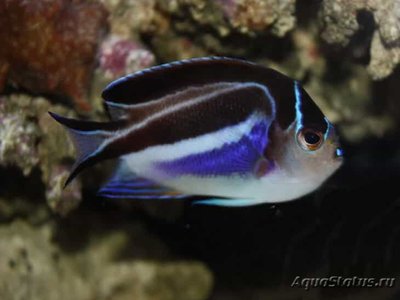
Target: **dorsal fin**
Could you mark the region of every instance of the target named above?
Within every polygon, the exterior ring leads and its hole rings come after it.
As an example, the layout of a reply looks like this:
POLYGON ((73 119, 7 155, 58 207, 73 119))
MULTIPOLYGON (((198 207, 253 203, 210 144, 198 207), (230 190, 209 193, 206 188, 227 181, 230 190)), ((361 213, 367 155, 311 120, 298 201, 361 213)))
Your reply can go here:
POLYGON ((129 114, 129 105, 126 105, 113 102, 104 101, 105 108, 107 111, 111 120, 115 121, 116 120, 126 119, 129 114))

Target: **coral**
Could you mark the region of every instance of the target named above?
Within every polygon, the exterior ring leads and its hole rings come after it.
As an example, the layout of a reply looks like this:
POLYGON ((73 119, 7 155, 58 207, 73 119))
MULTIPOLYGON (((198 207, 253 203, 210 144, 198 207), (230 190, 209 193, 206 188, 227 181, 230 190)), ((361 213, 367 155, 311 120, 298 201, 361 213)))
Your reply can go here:
POLYGON ((41 132, 41 139, 37 146, 40 158, 40 169, 42 173, 42 178, 46 185, 46 200, 50 207, 57 213, 64 215, 70 211, 78 205, 82 198, 79 178, 64 190, 65 181, 69 174, 72 165, 71 161, 74 156, 74 149, 67 135, 61 126, 54 126, 52 118, 48 115, 47 111, 52 111, 67 116, 76 116, 75 114, 61 106, 51 106, 48 101, 38 101, 34 99, 31 102, 36 111, 36 116, 41 132))
POLYGON ((284 1, 266 0, 220 0, 216 1, 194 0, 177 0, 171 1, 157 0, 152 16, 159 14, 165 17, 166 24, 160 32, 139 31, 145 34, 149 42, 152 46, 152 50, 161 61, 169 61, 209 55, 221 55, 241 57, 247 57, 257 42, 253 39, 267 36, 276 38, 286 36, 289 31, 293 29, 296 21, 294 14, 295 10, 295 0, 284 1), (245 43, 250 47, 242 47, 245 43))
POLYGON ((169 28, 170 24, 168 16, 157 9, 157 0, 100 0, 110 12, 110 25, 112 33, 125 38, 137 38, 137 35, 141 33, 154 34, 161 34, 166 32, 169 28))
POLYGON ((69 188, 64 189, 64 185, 70 173, 71 166, 60 163, 51 166, 50 171, 46 185, 46 196, 47 202, 52 210, 64 216, 68 213, 74 209, 79 205, 82 198, 81 191, 81 182, 78 180, 73 181, 68 187, 69 188))
POLYGON ((18 107, 11 107, 10 100, 2 96, 0 99, 0 163, 4 166, 15 165, 19 167, 25 175, 29 175, 33 167, 37 165, 39 161, 39 157, 36 145, 40 136, 40 130, 36 122, 30 118, 34 117, 29 108, 29 100, 26 98, 18 102, 18 107))
POLYGON ((340 128, 341 136, 344 140, 350 141, 354 143, 360 141, 369 136, 382 137, 387 132, 395 126, 394 118, 388 114, 380 115, 370 109, 373 99, 369 96, 372 91, 372 87, 370 79, 363 67, 353 67, 349 72, 347 80, 334 83, 323 83, 320 78, 314 77, 307 83, 306 88, 310 93, 329 119, 340 128))
POLYGON ((90 96, 94 107, 94 110, 100 113, 103 113, 103 108, 101 94, 102 91, 109 83, 118 78, 151 66, 155 63, 155 55, 147 48, 135 37, 126 37, 122 35, 111 33, 108 37, 103 40, 99 48, 98 59, 98 65, 95 70, 92 80, 90 96))
POLYGON ((330 120, 340 128, 342 137, 348 141, 357 142, 368 136, 382 137, 386 131, 387 132, 395 126, 394 117, 388 114, 380 115, 370 108, 374 103, 371 95, 373 91, 372 83, 364 67, 355 65, 341 70, 336 70, 327 64, 326 59, 318 46, 318 28, 309 28, 307 31, 298 29, 293 32, 293 44, 296 50, 296 57, 283 64, 277 65, 273 68, 280 69, 294 78, 308 78, 305 87, 312 96, 314 100, 330 120), (343 80, 336 80, 326 81, 325 77, 330 75, 333 72, 340 72, 343 80))
POLYGON ((51 107, 50 103, 46 100, 42 98, 34 98, 24 95, 0 96, 0 164, 3 166, 16 166, 21 169, 25 176, 29 176, 34 168, 40 168, 43 180, 46 184, 47 190, 47 199, 51 207, 60 213, 64 214, 75 206, 81 199, 80 185, 77 181, 63 193, 63 181, 68 176, 70 164, 66 166, 65 161, 67 159, 73 157, 74 150, 65 133, 60 126, 54 126, 51 119, 47 113, 50 109, 66 115, 72 115, 67 109, 60 106, 51 107))
POLYGON ((375 32, 372 39, 371 46, 371 59, 367 69, 373 78, 374 79, 382 79, 386 77, 392 73, 397 65, 400 63, 400 40, 397 46, 386 46, 385 42, 382 41, 382 37, 379 32, 375 32))
POLYGON ((334 43, 342 45, 347 45, 352 37, 360 28, 357 18, 358 14, 362 11, 371 13, 375 24, 375 31, 373 34, 370 53, 371 59, 368 67, 368 71, 373 79, 383 79, 392 73, 396 65, 400 63, 400 2, 396 0, 359 0, 355 1, 337 0, 326 0, 323 3, 320 15, 325 24, 325 28, 322 37, 329 43, 334 43))
POLYGON ((283 0, 285 1, 276 0, 217 0, 217 2, 223 10, 225 16, 233 27, 244 33, 255 31, 270 30, 272 34, 281 37, 285 35, 289 30, 293 29, 295 22, 294 12, 295 8, 295 0, 283 0))
POLYGON ((361 1, 356 1, 336 0, 334 1, 324 1, 322 5, 321 16, 324 22, 326 27, 322 33, 322 37, 329 43, 335 43, 343 45, 346 45, 354 34, 359 29, 359 25, 357 21, 357 11, 361 9, 363 6, 361 1))
MULTIPOLYGON (((76 299, 115 299, 119 300, 132 299, 151 300, 155 299, 166 300, 199 300, 206 299, 210 291, 212 280, 211 274, 203 264, 192 261, 171 261, 159 262, 138 257, 120 259, 119 253, 130 246, 129 242, 134 241, 133 247, 150 248, 149 252, 155 253, 159 256, 165 253, 165 246, 157 240, 152 237, 150 233, 138 227, 128 235, 128 231, 118 229, 99 236, 93 234, 87 246, 78 253, 73 253, 64 252, 60 245, 54 243, 56 229, 54 225, 49 223, 36 227, 29 226, 26 222, 16 221, 7 226, 0 226, 0 273, 5 280, 0 280, 0 299, 37 299, 46 300, 59 299, 63 300, 76 299)), ((79 235, 75 235, 69 239, 79 239, 79 235)))
POLYGON ((3 42, 0 51, 0 91, 2 91, 6 82, 25 89, 33 93, 48 94, 54 94, 72 98, 77 107, 84 110, 89 109, 89 104, 85 99, 95 60, 95 56, 99 40, 105 31, 107 24, 106 19, 107 13, 101 4, 93 1, 89 2, 81 0, 58 0, 54 1, 44 0, 29 2, 22 0, 7 0, 0 2, 0 38, 3 42))
POLYGON ((95 111, 102 112, 103 110, 102 100, 100 96, 103 89, 107 85, 112 81, 120 77, 151 66, 155 63, 155 56, 141 41, 141 34, 152 34, 161 35, 168 31, 170 23, 168 17, 156 9, 156 0, 99 0, 109 12, 109 34, 102 41, 99 47, 97 59, 97 64, 92 81, 90 96, 95 111))
POLYGON ((152 39, 152 45, 154 45, 155 51, 157 56, 164 61, 173 61, 195 57, 207 56, 209 52, 188 38, 184 36, 180 36, 172 32, 168 32, 167 34, 156 36, 152 39))
POLYGON ((183 14, 186 9, 189 9, 192 18, 198 23, 204 26, 211 26, 222 36, 226 36, 235 31, 238 31, 244 34, 252 35, 267 30, 274 35, 281 37, 294 27, 295 23, 294 11, 295 9, 295 0, 289 0, 282 1, 276 0, 219 0, 215 1, 191 0, 184 0, 166 1, 160 0, 163 7, 173 14, 183 14))
POLYGON ((100 72, 104 74, 105 79, 110 81, 127 74, 149 67, 153 64, 155 59, 153 54, 142 45, 139 42, 124 38, 114 35, 110 35, 102 44, 99 53, 99 64, 100 72))
POLYGON ((190 14, 191 18, 180 18, 182 23, 173 24, 181 31, 193 31, 193 26, 192 21, 201 26, 209 26, 215 30, 220 36, 227 36, 231 31, 229 24, 225 18, 223 13, 223 9, 219 6, 217 2, 198 0, 176 0, 172 1, 162 0, 158 0, 159 3, 162 10, 173 16, 182 16, 190 14))

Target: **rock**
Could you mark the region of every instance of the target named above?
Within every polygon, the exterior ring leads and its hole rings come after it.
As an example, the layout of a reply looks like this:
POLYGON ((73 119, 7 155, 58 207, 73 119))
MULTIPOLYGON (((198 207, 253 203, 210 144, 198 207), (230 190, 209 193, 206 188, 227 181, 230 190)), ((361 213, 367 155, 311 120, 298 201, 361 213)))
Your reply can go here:
POLYGON ((186 300, 198 300, 207 299, 209 294, 212 280, 208 270, 202 264, 190 262, 162 263, 149 261, 142 261, 129 264, 117 264, 112 266, 106 270, 105 275, 107 275, 100 286, 99 292, 96 299, 109 299, 124 300, 135 299, 152 300, 156 299, 163 300, 175 300, 179 299, 186 300))
POLYGON ((357 1, 335 0, 327 0, 323 2, 320 16, 325 26, 322 36, 328 43, 337 44, 344 46, 348 44, 350 40, 360 28, 357 18, 360 12, 367 12, 371 14, 375 23, 373 37, 369 37, 372 41, 370 53, 371 59, 368 67, 368 71, 374 80, 382 79, 390 75, 394 69, 400 62, 400 3, 396 0, 363 0, 357 1))
POLYGON ((193 19, 202 26, 210 26, 214 28, 220 36, 226 36, 236 31, 245 34, 251 35, 265 31, 269 31, 274 35, 281 37, 283 36, 294 27, 295 23, 294 11, 295 7, 295 0, 289 0, 282 1, 274 0, 218 0, 214 1, 194 0, 182 0, 168 1, 160 0, 161 5, 171 13, 182 15, 185 11, 189 11, 193 19))
POLYGON ((295 6, 295 1, 291 0, 278 1, 276 0, 217 0, 217 2, 223 10, 225 16, 229 21, 232 27, 243 33, 247 33, 268 30, 273 34, 279 37, 283 37, 288 32, 293 29, 296 21, 294 14, 295 6))
POLYGON ((378 32, 375 32, 372 39, 371 48, 371 59, 367 69, 371 75, 373 79, 378 80, 382 79, 388 76, 393 72, 395 67, 400 63, 400 47, 387 47, 378 32))
POLYGON ((81 201, 81 192, 79 179, 63 192, 64 181, 68 175, 71 164, 66 163, 67 159, 71 160, 74 155, 74 149, 62 127, 54 123, 54 122, 47 112, 51 110, 67 116, 73 116, 72 112, 65 108, 60 106, 52 106, 48 101, 43 98, 26 96, 25 95, 0 96, 0 164, 4 167, 17 167, 22 170, 24 176, 30 176, 33 170, 37 168, 41 170, 41 175, 47 189, 46 193, 48 202, 52 208, 62 214, 66 213, 75 207, 81 201))
POLYGON ((148 260, 141 258, 132 258, 118 259, 118 254, 126 247, 129 240, 138 240, 134 247, 142 247, 150 246, 159 251, 163 251, 163 245, 156 240, 152 241, 151 234, 138 228, 128 236, 123 230, 113 231, 101 236, 92 235, 91 240, 87 246, 76 253, 64 252, 60 246, 53 242, 54 224, 47 223, 37 227, 33 227, 22 221, 16 221, 7 226, 0 226, 0 273, 5 280, 0 280, 0 299, 39 299, 44 300, 97 299, 102 300, 111 299, 122 300, 126 299, 157 300, 198 300, 207 299, 212 283, 212 275, 202 263, 181 260, 173 261, 166 261, 148 260))
POLYGON ((97 46, 101 37, 105 33, 107 26, 107 13, 103 6, 95 1, 71 0, 44 0, 29 2, 22 0, 8 0, 0 2, 0 38, 3 42, 0 52, 0 92, 3 91, 6 83, 25 89, 33 93, 46 94, 68 97, 72 99, 77 108, 84 110, 89 110, 90 106, 86 99, 88 89, 95 61, 97 46))
POLYGON ((90 96, 93 104, 94 110, 99 115, 104 116, 104 112, 103 99, 101 98, 101 94, 105 87, 113 81, 121 77, 152 66, 155 62, 155 55, 135 37, 126 37, 112 33, 105 38, 99 47, 98 60, 98 64, 95 70, 92 80, 90 96))
POLYGON ((0 164, 4 166, 18 166, 26 176, 30 174, 32 170, 39 162, 39 156, 36 145, 38 142, 40 135, 40 129, 34 119, 36 117, 34 112, 30 111, 30 106, 31 102, 29 97, 12 97, 8 99, 5 97, 0 97, 0 164))
POLYGON ((113 80, 127 74, 133 73, 142 69, 149 67, 153 64, 155 59, 153 54, 142 45, 139 42, 123 38, 115 35, 111 35, 102 43, 99 54, 99 72, 101 72, 108 81, 113 80))
POLYGON ((111 33, 126 38, 132 38, 137 39, 140 33, 155 34, 160 34, 164 33, 169 29, 170 21, 168 16, 158 9, 158 5, 157 0, 100 0, 110 12, 110 23, 111 33))

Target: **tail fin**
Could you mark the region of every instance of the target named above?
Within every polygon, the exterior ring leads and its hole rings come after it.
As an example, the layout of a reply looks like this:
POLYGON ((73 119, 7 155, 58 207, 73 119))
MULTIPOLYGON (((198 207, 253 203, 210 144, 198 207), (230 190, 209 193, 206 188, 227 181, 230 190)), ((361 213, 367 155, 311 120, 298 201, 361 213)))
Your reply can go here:
POLYGON ((65 186, 67 186, 78 174, 81 171, 85 168, 92 165, 99 160, 98 157, 102 150, 102 146, 107 139, 113 135, 113 132, 116 128, 115 123, 107 123, 82 121, 63 117, 49 111, 50 116, 67 129, 76 149, 77 156, 76 161, 73 166, 70 175, 66 181, 65 186))

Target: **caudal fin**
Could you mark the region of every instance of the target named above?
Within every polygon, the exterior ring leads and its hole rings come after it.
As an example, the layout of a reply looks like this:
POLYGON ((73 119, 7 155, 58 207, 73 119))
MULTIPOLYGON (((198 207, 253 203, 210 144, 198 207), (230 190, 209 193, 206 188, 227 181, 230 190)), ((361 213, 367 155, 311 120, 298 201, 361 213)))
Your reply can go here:
POLYGON ((65 186, 67 186, 76 176, 80 171, 96 162, 99 155, 102 151, 105 141, 112 135, 115 124, 111 123, 107 123, 83 121, 63 117, 49 111, 50 116, 67 129, 75 147, 77 156, 70 175, 66 181, 65 186))

